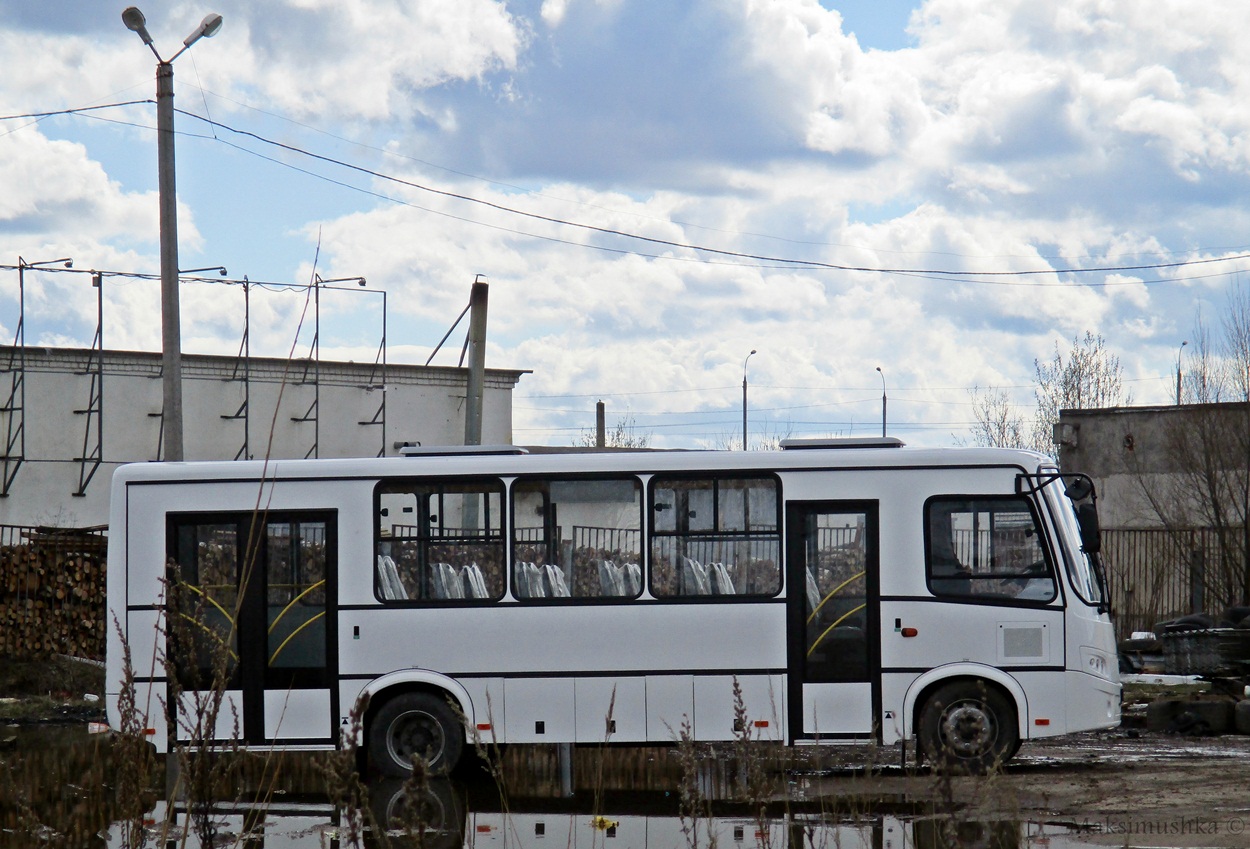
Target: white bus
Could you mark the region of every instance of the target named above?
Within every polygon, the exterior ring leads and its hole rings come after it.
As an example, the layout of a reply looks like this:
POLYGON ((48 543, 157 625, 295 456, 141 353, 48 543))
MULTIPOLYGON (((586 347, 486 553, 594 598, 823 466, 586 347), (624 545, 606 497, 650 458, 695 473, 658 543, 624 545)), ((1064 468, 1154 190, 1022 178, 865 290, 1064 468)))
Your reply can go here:
POLYGON ((595 452, 505 448, 428 450, 394 458, 127 465, 112 480, 107 606, 118 623, 107 651, 110 722, 119 728, 124 646, 130 651, 140 725, 161 751, 188 739, 290 749, 334 749, 351 725, 376 770, 402 776, 420 756, 437 772, 452 768, 469 743, 671 743, 683 728, 698 742, 735 738, 734 684, 740 688, 754 738, 792 743, 916 743, 921 753, 975 769, 1008 759, 1025 740, 1117 725, 1120 717, 1118 666, 1098 548, 1092 484, 1080 475, 1062 474, 1041 454, 999 449, 913 449, 875 440, 789 441, 776 452, 678 451, 595 452), (187 720, 204 694, 214 654, 224 651, 225 706, 213 727, 196 734, 187 720))

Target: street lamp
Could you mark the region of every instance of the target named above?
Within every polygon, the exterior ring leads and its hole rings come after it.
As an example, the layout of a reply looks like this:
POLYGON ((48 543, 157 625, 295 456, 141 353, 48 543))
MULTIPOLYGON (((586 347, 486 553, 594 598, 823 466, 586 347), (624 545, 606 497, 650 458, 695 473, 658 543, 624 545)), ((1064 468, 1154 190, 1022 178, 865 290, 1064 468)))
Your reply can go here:
POLYGON ((1182 382, 1181 359, 1183 348, 1188 344, 1187 340, 1183 341, 1178 349, 1176 379, 1176 405, 1181 405, 1182 399, 1182 382))
POLYGON ((751 357, 758 352, 753 348, 748 355, 744 358, 743 373, 743 382, 742 384, 743 396, 742 408, 743 412, 743 451, 747 450, 748 446, 747 417, 747 395, 748 391, 747 368, 747 363, 751 357))
POLYGON ((162 425, 164 432, 165 460, 176 461, 184 460, 180 340, 180 322, 174 140, 173 61, 201 38, 214 36, 221 29, 222 17, 218 14, 208 14, 194 32, 183 41, 183 47, 167 60, 161 58, 147 29, 144 15, 136 6, 123 10, 122 19, 126 27, 140 36, 157 60, 158 185, 160 213, 160 229, 163 377, 163 410, 162 425))
POLYGON ((887 405, 886 382, 881 367, 876 367, 876 371, 880 374, 883 388, 882 401, 882 437, 886 438, 887 412, 887 405))

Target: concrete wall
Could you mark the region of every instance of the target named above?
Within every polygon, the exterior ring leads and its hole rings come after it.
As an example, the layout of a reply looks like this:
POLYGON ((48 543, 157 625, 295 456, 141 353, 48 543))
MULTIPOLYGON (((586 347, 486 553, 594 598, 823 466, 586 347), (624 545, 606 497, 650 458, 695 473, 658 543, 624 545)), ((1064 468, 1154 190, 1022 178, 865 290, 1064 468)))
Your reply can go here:
POLYGON ((1161 525, 1157 512, 1151 505, 1149 497, 1176 491, 1170 484, 1180 471, 1183 459, 1177 452, 1177 435, 1182 429, 1234 433, 1246 427, 1248 412, 1245 402, 1151 407, 1135 407, 1061 411, 1056 435, 1061 468, 1065 471, 1087 473, 1098 487, 1101 524, 1109 528, 1151 528, 1161 525))
MULTIPOLYGON (((398 454, 397 444, 450 445, 463 443, 467 369, 387 364, 385 428, 378 415, 382 400, 381 375, 372 365, 322 361, 319 368, 308 362, 253 357, 247 365, 237 358, 183 355, 184 447, 187 460, 235 459, 247 443, 247 457, 300 458, 312 453, 323 458, 398 454), (236 417, 247 398, 247 418, 236 417)), ((122 463, 160 460, 162 391, 160 355, 155 353, 104 351, 99 416, 92 415, 94 352, 89 349, 24 348, 0 346, 0 459, 0 468, 13 479, 6 496, 0 498, 0 524, 87 527, 107 523, 109 483, 113 469, 122 463), (13 387, 24 376, 25 400, 9 402, 13 387), (82 483, 94 464, 82 457, 103 459, 84 489, 82 483), (15 438, 24 430, 25 445, 15 438), (103 439, 97 442, 96 421, 103 439)), ((512 391, 524 371, 487 369, 483 413, 483 444, 512 442, 512 391)))

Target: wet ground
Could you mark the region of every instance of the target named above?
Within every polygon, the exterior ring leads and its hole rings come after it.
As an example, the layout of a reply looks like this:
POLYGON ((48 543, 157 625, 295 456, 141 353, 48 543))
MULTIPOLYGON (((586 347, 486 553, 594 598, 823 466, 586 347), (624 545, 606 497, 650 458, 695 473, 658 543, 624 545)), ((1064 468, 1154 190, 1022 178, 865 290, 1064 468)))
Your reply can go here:
MULTIPOLYGON (((233 777, 208 816, 228 845, 306 847, 365 845, 627 847, 734 846, 811 846, 920 849, 1120 846, 1125 847, 1238 847, 1250 845, 1250 737, 1178 737, 1124 729, 1027 744, 1002 775, 948 778, 901 761, 898 749, 756 750, 745 768, 732 750, 684 753, 676 748, 596 748, 516 747, 506 750, 495 773, 479 768, 460 771, 451 781, 413 791, 397 782, 373 781, 363 790, 360 818, 354 818, 327 797, 325 760, 302 756, 269 763, 233 777), (375 824, 353 844, 354 824, 375 824), (744 793, 742 781, 760 779, 744 793)), ((137 821, 116 796, 123 768, 108 735, 89 735, 83 723, 22 726, 5 732, 14 740, 0 751, 0 846, 122 846, 122 820, 137 821)), ((193 835, 165 834, 166 822, 188 828, 186 795, 166 792, 179 778, 156 762, 142 801, 146 846, 200 845, 193 835)))

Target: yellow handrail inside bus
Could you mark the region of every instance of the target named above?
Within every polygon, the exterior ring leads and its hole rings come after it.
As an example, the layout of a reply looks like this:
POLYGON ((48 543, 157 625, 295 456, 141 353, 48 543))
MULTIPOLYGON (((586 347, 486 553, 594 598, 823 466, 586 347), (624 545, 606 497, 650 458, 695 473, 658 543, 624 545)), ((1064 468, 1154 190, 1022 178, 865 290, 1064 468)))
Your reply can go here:
POLYGON ((325 611, 323 610, 307 620, 291 632, 274 651, 269 660, 271 666, 278 655, 292 639, 302 631, 306 627, 312 623, 325 616, 325 611))
POLYGON ((842 589, 852 582, 864 576, 867 571, 862 571, 843 582, 827 594, 813 610, 807 620, 810 623, 826 602, 842 589))
POLYGON ((238 655, 227 643, 222 637, 220 632, 212 628, 206 624, 186 614, 178 613, 180 618, 185 619, 213 636, 219 644, 226 647, 231 659, 237 662, 239 659, 238 655))
POLYGON ((275 626, 292 607, 307 595, 325 584, 325 578, 306 588, 287 604, 281 612, 274 619, 270 624, 268 628, 268 633, 272 633, 275 626))
POLYGON ((815 649, 831 631, 848 617, 866 608, 866 604, 862 604, 846 612, 846 613, 836 620, 827 628, 821 634, 817 640, 813 642, 807 653, 807 657, 810 657, 812 653, 815 649))
POLYGON ((235 625, 234 617, 229 612, 210 596, 204 593, 202 589, 194 585, 183 583, 182 586, 202 596, 205 600, 219 611, 228 621, 233 629, 235 625))

